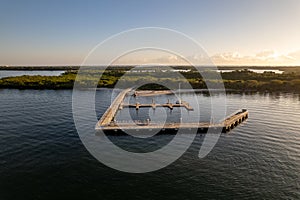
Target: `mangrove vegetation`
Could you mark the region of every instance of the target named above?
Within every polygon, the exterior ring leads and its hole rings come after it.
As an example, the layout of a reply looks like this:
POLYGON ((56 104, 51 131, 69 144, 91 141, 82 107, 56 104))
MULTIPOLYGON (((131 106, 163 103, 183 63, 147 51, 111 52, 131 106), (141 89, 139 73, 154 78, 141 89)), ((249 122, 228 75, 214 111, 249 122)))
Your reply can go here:
MULTIPOLYGON (((194 89, 206 89, 207 84, 213 85, 214 84, 219 85, 222 81, 227 90, 252 91, 277 91, 300 92, 300 72, 291 70, 281 74, 277 74, 273 72, 256 73, 246 69, 237 70, 229 72, 225 72, 221 73, 222 79, 216 79, 216 71, 205 70, 200 74, 196 69, 171 71, 166 72, 159 68, 144 69, 140 71, 127 71, 131 68, 123 67, 111 68, 104 70, 88 69, 80 74, 77 78, 77 83, 80 87, 87 88, 95 86, 100 87, 113 88, 117 83, 120 85, 142 85, 147 82, 158 83, 164 83, 178 87, 179 82, 182 88, 187 88, 187 81, 194 89), (205 74, 206 80, 201 75, 205 74), (101 79, 100 77, 100 73, 102 73, 101 79), (178 73, 180 73, 180 77, 178 77, 178 73)), ((0 79, 0 88, 29 89, 72 89, 78 72, 77 70, 71 69, 59 76, 42 76, 38 75, 34 76, 27 76, 9 77, 0 79)), ((164 89, 166 88, 158 84, 146 84, 140 89, 164 89)))

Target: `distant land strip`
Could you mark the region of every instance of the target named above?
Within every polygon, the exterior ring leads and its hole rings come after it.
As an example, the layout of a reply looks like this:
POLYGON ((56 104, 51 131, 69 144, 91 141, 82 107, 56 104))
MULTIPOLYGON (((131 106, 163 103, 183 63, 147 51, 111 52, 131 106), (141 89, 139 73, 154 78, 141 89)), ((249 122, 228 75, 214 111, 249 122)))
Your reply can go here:
MULTIPOLYGON (((84 69, 104 69, 108 67, 106 66, 82 66, 76 65, 64 66, 66 65, 58 66, 27 66, 7 65, 0 65, 0 70, 27 70, 31 71, 38 70, 50 70, 48 71, 55 70, 79 70, 79 68, 84 69)), ((213 67, 216 67, 220 70, 232 70, 251 69, 269 69, 287 71, 291 71, 293 70, 300 71, 300 66, 213 66, 211 67, 207 66, 195 66, 195 67, 203 70, 204 69, 210 69, 213 67)), ((132 68, 136 66, 134 65, 116 65, 112 66, 109 66, 109 68, 122 69, 127 70, 132 68)), ((171 67, 175 69, 190 69, 194 68, 193 66, 173 65, 168 66, 171 67)), ((160 66, 146 66, 145 64, 145 68, 162 67, 160 66)))
MULTIPOLYGON (((162 90, 169 89, 155 83, 162 82, 175 87, 171 89, 178 89, 178 85, 181 84, 181 89, 187 89, 189 84, 195 89, 207 89, 206 85, 208 82, 212 85, 219 85, 223 82, 226 90, 246 91, 294 92, 299 93, 300 91, 300 67, 273 67, 272 69, 283 70, 282 74, 272 72, 256 73, 248 70, 244 67, 236 68, 227 68, 224 70, 235 70, 233 71, 222 72, 221 75, 223 80, 215 80, 214 78, 217 71, 205 71, 207 69, 200 68, 206 72, 207 77, 213 77, 210 79, 204 80, 198 70, 192 67, 188 68, 189 70, 179 72, 182 76, 182 79, 177 77, 178 72, 170 72, 167 73, 159 72, 159 70, 163 71, 165 67, 146 67, 143 69, 156 69, 155 72, 146 70, 143 72, 131 73, 124 78, 123 75, 133 67, 127 66, 120 66, 110 67, 104 70, 104 68, 97 68, 93 67, 87 67, 85 71, 81 75, 77 83, 83 88, 93 88, 97 82, 97 87, 106 88, 113 88, 119 81, 132 85, 134 85, 144 85, 138 89, 145 90, 162 90), (142 84, 147 80, 151 80, 152 84, 142 84), (99 79, 99 74, 100 70, 102 74, 100 81, 99 79)), ((50 69, 53 70, 64 70, 65 72, 59 76, 44 76, 36 75, 32 76, 26 75, 14 77, 8 77, 0 79, 0 88, 25 89, 72 89, 75 81, 78 70, 71 67, 58 68, 56 66, 50 69)), ((25 69, 29 70, 37 67, 18 67, 19 70, 25 69)), ((187 67, 181 66, 175 66, 174 69, 187 69, 187 67)), ((271 69, 270 67, 263 68, 261 67, 258 69, 271 69)), ((6 70, 4 66, 1 70, 6 70)), ((254 69, 254 67, 249 67, 249 69, 254 69)), ((225 68, 218 68, 222 70, 225 68)))

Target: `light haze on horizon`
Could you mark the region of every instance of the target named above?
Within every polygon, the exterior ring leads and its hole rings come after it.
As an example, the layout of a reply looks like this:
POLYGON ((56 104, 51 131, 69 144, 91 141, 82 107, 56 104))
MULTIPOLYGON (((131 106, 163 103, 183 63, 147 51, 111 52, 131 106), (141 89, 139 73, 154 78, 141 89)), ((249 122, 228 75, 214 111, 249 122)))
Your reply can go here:
MULTIPOLYGON (((111 1, 107 0, 93 1, 66 0, 40 1, 36 0, 18 1, 1 0, 0 5, 0 23, 1 27, 0 46, 0 65, 79 65, 91 49, 96 45, 107 38, 122 31, 139 27, 160 27, 172 29, 186 34, 193 38, 203 46, 214 63, 218 65, 300 65, 300 0, 227 0, 221 1, 215 0, 199 1, 195 0, 191 1, 176 0, 172 1, 147 1, 143 0, 121 1, 111 1)), ((140 60, 136 59, 132 63, 147 63, 147 57, 140 60)), ((163 59, 171 64, 176 64, 177 59, 163 59)), ((128 60, 124 64, 131 64, 128 60)))

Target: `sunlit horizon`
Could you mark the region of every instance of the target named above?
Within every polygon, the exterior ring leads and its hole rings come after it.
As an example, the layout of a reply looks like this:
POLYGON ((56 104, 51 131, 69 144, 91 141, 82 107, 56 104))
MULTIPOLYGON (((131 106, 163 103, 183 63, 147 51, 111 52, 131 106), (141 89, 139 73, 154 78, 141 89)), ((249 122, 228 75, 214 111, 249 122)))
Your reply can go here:
MULTIPOLYGON (((219 1, 215 0, 207 1, 192 1, 186 2, 178 0, 170 2, 164 1, 132 1, 128 2, 120 1, 91 1, 87 2, 49 1, 38 1, 30 0, 25 2, 21 1, 17 3, 6 1, 0 3, 1 28, 0 47, 0 66, 18 66, 25 65, 35 66, 80 65, 91 50, 98 44, 111 36, 126 30, 142 27, 160 27, 174 30, 186 34, 202 45, 213 63, 218 66, 300 66, 300 27, 297 22, 300 17, 300 1, 294 0, 275 0, 271 1, 265 0, 239 1, 233 0, 219 1)), ((162 60, 161 64, 172 65, 183 65, 176 58, 157 54, 156 57, 147 57, 147 55, 140 55, 140 57, 127 59, 117 64, 121 65, 134 65, 151 63, 155 60, 162 60)), ((197 55, 188 55, 198 62, 197 55)), ((108 50, 108 54, 119 46, 115 46, 108 50)))

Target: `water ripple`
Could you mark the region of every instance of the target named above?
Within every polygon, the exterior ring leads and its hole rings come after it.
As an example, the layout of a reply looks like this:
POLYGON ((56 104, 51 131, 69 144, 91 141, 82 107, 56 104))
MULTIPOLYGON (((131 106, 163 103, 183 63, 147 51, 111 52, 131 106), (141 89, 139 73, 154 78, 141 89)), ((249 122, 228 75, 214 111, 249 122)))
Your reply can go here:
MULTIPOLYGON (((300 199, 300 137, 299 130, 300 109, 299 96, 290 94, 255 94, 251 95, 241 94, 228 94, 227 99, 228 114, 233 112, 238 108, 249 108, 250 118, 244 123, 237 127, 228 134, 222 134, 215 148, 203 160, 197 157, 199 149, 204 139, 203 135, 198 135, 189 150, 178 160, 168 167, 155 172, 140 175, 122 173, 108 168, 97 161, 89 154, 82 144, 76 131, 72 116, 72 92, 68 90, 55 91, 51 90, 0 90, 0 189, 1 199, 36 199, 75 198, 79 196, 107 199, 135 198, 142 199, 239 199, 300 199)), ((141 152, 146 152, 161 147, 161 144, 167 144, 171 136, 165 135, 159 135, 145 142, 124 136, 110 138, 117 144, 126 149, 141 152)), ((98 90, 96 96, 96 104, 97 114, 103 114, 110 102, 107 96, 111 96, 111 90, 98 90)), ((202 119, 206 120, 210 118, 209 106, 205 104, 211 100, 200 93, 197 97, 201 103, 202 119)), ((175 111, 167 115, 173 120, 178 116, 175 111)), ((221 95, 215 95, 220 103, 225 98, 221 95)), ((181 97, 191 100, 193 98, 187 94, 181 97)), ((158 100, 166 101, 166 97, 158 97, 158 100)), ((193 119, 193 113, 189 113, 190 118, 193 119)))

